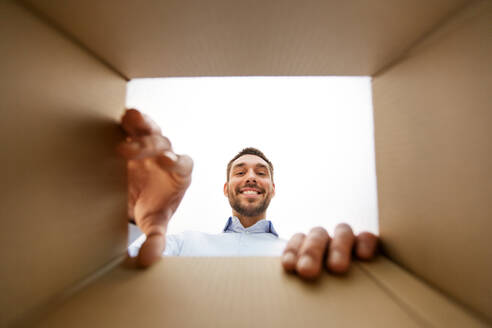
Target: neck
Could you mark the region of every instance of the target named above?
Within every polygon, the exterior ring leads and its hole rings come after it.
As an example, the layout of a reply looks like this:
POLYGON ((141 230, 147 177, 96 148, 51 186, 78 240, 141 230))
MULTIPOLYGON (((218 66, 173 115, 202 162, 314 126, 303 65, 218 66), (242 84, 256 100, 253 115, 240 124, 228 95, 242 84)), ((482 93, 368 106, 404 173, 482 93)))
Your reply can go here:
POLYGON ((266 213, 263 213, 257 216, 253 217, 244 216, 240 214, 235 211, 233 211, 233 215, 237 217, 243 226, 243 227, 247 228, 253 225, 259 221, 266 218, 266 213))

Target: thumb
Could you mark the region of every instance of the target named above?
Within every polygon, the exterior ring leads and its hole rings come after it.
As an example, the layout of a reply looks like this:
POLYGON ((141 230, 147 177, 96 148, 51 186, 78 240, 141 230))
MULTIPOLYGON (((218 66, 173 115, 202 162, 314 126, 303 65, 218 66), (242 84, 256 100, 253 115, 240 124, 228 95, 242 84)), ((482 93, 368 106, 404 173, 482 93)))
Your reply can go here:
POLYGON ((165 249, 166 238, 164 234, 150 234, 140 248, 137 259, 137 265, 142 268, 148 267, 160 260, 165 249))

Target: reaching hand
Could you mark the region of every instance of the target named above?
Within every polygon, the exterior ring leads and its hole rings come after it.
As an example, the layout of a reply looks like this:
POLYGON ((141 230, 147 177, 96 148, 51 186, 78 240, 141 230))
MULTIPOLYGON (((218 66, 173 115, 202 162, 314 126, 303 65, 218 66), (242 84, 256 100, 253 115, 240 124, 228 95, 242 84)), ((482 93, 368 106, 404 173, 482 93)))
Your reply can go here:
POLYGON ((118 145, 117 152, 127 160, 128 180, 128 214, 130 218, 134 218, 135 222, 147 237, 138 254, 137 263, 141 266, 146 267, 159 260, 165 248, 165 238, 168 222, 178 207, 185 193, 191 182, 191 174, 193 166, 193 162, 191 158, 185 155, 178 155, 173 152, 170 141, 162 135, 158 126, 149 118, 135 109, 130 109, 125 112, 121 123, 122 127, 127 134, 127 139, 118 145))
POLYGON ((295 234, 289 241, 282 255, 282 264, 285 270, 289 272, 296 272, 300 277, 308 279, 313 279, 319 276, 324 266, 333 273, 345 273, 349 270, 353 249, 357 258, 364 260, 368 260, 374 257, 377 251, 378 237, 371 233, 367 232, 363 232, 355 237, 350 226, 346 224, 339 224, 335 230, 334 238, 332 240, 324 228, 318 227, 312 229, 307 236, 301 233, 295 234))

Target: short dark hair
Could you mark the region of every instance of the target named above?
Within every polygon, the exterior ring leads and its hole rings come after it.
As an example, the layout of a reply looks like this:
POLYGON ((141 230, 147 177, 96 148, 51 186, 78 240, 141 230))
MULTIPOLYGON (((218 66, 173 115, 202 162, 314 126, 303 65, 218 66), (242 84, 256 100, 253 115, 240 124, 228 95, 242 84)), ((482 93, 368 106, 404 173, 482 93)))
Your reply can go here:
POLYGON ((233 162, 240 157, 244 155, 254 155, 259 157, 266 161, 269 167, 272 181, 273 181, 273 165, 263 153, 259 150, 255 148, 251 147, 246 147, 248 148, 245 148, 233 157, 229 162, 227 166, 227 181, 229 181, 229 177, 232 165, 233 162))

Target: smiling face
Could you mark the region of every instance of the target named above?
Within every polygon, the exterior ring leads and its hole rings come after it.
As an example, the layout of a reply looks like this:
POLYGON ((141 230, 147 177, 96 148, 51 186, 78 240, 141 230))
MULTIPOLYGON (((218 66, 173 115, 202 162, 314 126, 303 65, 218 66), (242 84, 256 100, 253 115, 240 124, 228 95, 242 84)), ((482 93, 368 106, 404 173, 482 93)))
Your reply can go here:
POLYGON ((271 199, 275 193, 275 188, 268 163, 259 156, 247 154, 238 158, 232 163, 229 175, 229 181, 224 184, 224 194, 229 200, 234 215, 240 218, 248 218, 257 221, 264 218, 271 199))

